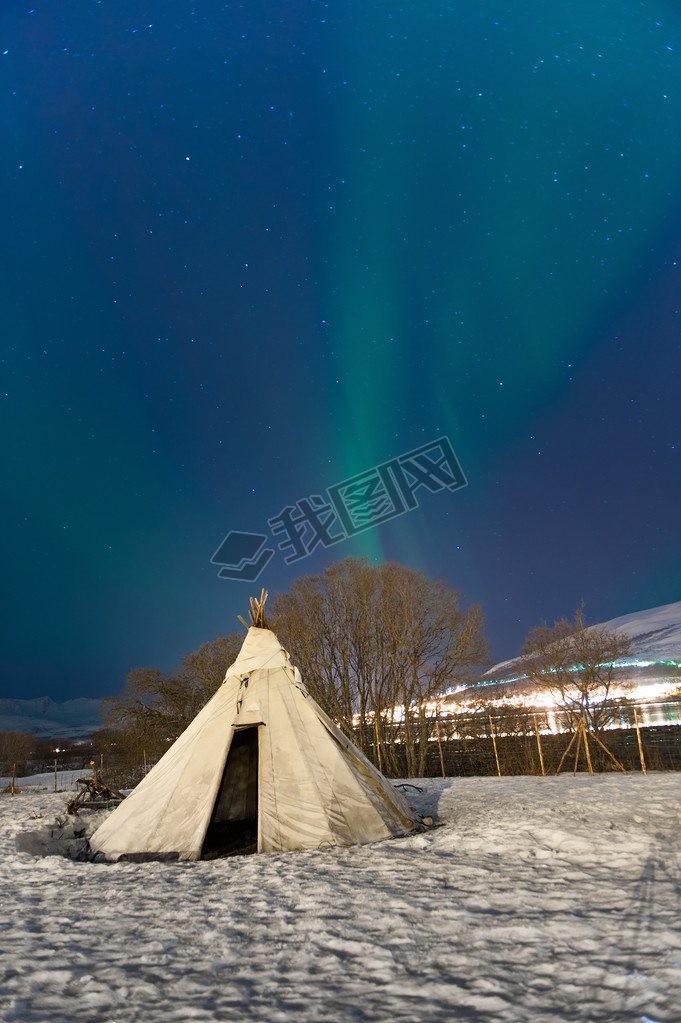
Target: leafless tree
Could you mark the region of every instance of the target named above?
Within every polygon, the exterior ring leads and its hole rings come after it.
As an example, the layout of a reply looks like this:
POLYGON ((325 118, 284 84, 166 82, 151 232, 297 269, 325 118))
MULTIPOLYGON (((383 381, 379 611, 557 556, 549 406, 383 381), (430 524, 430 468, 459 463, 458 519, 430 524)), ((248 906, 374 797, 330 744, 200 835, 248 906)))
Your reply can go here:
POLYGON ((483 614, 478 606, 462 609, 459 592, 420 573, 396 564, 369 565, 367 559, 348 558, 335 563, 318 575, 296 579, 288 593, 276 596, 273 605, 277 633, 291 652, 314 698, 364 750, 395 774, 401 762, 398 752, 405 752, 407 772, 412 776, 423 773, 435 718, 427 703, 444 688, 469 678, 473 666, 482 664, 488 654, 483 632, 483 614), (400 751, 394 744, 399 737, 400 751))
POLYGON ((167 674, 156 668, 138 668, 128 673, 125 689, 119 696, 102 700, 102 714, 104 729, 98 737, 110 755, 107 760, 117 777, 107 777, 113 783, 128 786, 139 781, 144 771, 143 758, 152 764, 181 733, 220 686, 230 665, 235 661, 243 641, 243 635, 235 632, 207 643, 182 658, 179 668, 167 674))
POLYGON ((23 774, 27 762, 35 745, 36 741, 34 737, 20 732, 0 732, 0 774, 11 775, 15 764, 18 774, 23 774))
POLYGON ((583 606, 578 608, 572 620, 565 618, 555 621, 553 626, 542 624, 531 631, 523 648, 523 669, 536 685, 552 695, 556 703, 565 713, 573 729, 582 718, 588 727, 599 732, 613 719, 614 713, 610 693, 616 674, 615 662, 632 654, 632 644, 629 637, 618 630, 609 630, 598 624, 588 627, 583 606))
POLYGON ((214 640, 203 644, 196 650, 182 658, 177 677, 180 682, 194 694, 194 701, 198 703, 197 710, 192 713, 191 718, 212 697, 224 680, 227 670, 236 659, 243 643, 244 634, 236 631, 219 637, 214 640))

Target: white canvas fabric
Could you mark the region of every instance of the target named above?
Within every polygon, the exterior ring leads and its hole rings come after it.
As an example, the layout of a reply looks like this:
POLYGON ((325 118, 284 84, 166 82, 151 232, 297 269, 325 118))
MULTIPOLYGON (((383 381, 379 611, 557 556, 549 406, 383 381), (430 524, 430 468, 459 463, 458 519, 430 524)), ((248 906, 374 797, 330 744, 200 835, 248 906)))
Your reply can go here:
POLYGON ((272 631, 251 627, 235 663, 228 670, 223 685, 142 782, 107 819, 90 839, 91 850, 113 860, 123 857, 175 857, 185 860, 200 859, 234 736, 248 727, 257 727, 257 852, 309 849, 365 843, 411 833, 418 823, 407 801, 342 733, 307 693, 298 673, 272 631))

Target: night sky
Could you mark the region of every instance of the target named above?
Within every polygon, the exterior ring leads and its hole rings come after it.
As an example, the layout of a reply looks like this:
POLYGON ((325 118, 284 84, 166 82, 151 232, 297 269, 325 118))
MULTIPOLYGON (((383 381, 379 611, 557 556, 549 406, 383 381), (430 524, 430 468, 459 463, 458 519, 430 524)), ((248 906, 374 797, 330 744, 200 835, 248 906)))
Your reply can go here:
POLYGON ((579 0, 566 6, 534 0, 394 4, 385 0, 193 0, 65 0, 31 3, 4 0, 0 16, 2 274, 3 528, 4 539, 3 696, 64 698, 118 693, 131 667, 170 667, 199 644, 238 627, 252 593, 287 590, 294 578, 349 555, 393 559, 451 583, 486 610, 493 657, 513 656, 532 626, 572 612, 583 598, 589 618, 601 620, 679 599, 679 335, 681 328, 681 31, 677 0, 579 0), (268 534, 267 520, 305 497, 446 435, 470 484, 453 492, 418 492, 419 508, 288 565, 280 549, 256 583, 220 579, 211 557, 230 530, 268 534))

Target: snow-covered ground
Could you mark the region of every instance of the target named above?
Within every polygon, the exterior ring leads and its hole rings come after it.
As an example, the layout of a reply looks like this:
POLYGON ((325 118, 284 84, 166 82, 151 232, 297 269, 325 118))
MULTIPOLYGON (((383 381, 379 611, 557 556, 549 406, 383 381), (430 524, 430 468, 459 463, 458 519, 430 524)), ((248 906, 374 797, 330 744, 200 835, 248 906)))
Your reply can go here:
MULTIPOLYGON (((18 778, 15 783, 17 788, 27 792, 46 791, 54 792, 55 786, 54 772, 18 778)), ((57 771, 56 785, 58 791, 69 792, 71 796, 79 787, 76 783, 78 778, 88 777, 92 772, 87 768, 77 770, 57 771)), ((11 785, 11 776, 0 776, 0 791, 11 785)))
POLYGON ((598 1020, 677 1023, 681 1018, 681 775, 597 775, 426 780, 421 793, 406 790, 422 813, 432 813, 439 826, 410 838, 343 850, 265 855, 181 864, 94 864, 17 852, 15 838, 49 823, 64 807, 65 795, 23 789, 19 797, 0 796, 0 1020, 21 1023, 168 1023, 172 1021, 415 1021, 504 1021, 516 1023, 598 1020))

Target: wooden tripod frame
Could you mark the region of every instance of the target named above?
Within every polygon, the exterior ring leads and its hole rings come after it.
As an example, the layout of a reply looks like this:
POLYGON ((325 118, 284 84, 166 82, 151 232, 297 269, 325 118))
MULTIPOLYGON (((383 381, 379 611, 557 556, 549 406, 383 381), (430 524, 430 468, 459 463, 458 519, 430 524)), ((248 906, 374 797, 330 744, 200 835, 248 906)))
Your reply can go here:
MULTIPOLYGON (((584 719, 581 718, 567 748, 562 757, 555 775, 558 775, 567 756, 576 739, 577 741, 577 747, 575 755, 574 773, 576 775, 581 744, 583 739, 586 758, 590 775, 594 774, 589 748, 588 739, 588 731, 584 719)), ((622 765, 607 748, 596 734, 592 732, 592 737, 601 747, 613 761, 618 768, 624 773, 628 773, 622 765)))

